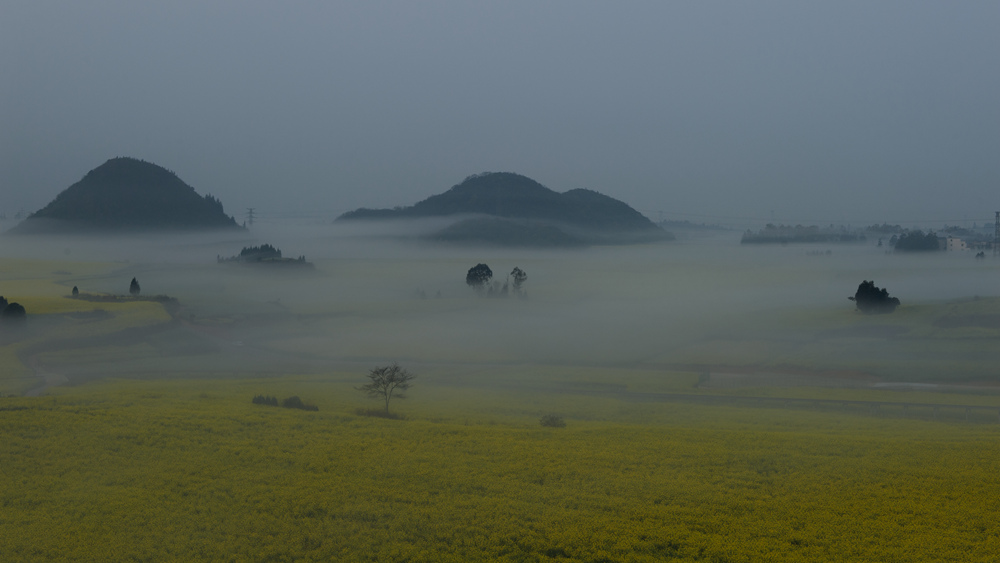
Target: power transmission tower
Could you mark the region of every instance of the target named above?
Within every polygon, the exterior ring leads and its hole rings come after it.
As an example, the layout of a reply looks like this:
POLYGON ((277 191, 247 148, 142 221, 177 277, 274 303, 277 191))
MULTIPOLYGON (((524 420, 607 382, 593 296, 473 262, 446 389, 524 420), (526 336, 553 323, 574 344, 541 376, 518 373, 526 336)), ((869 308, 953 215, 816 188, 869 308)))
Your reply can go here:
POLYGON ((248 208, 247 213, 247 220, 249 225, 252 226, 254 222, 254 218, 255 216, 254 214, 255 208, 250 207, 252 208, 248 208))
POLYGON ((995 230, 993 246, 993 255, 996 256, 1000 253, 1000 210, 995 213, 995 230))

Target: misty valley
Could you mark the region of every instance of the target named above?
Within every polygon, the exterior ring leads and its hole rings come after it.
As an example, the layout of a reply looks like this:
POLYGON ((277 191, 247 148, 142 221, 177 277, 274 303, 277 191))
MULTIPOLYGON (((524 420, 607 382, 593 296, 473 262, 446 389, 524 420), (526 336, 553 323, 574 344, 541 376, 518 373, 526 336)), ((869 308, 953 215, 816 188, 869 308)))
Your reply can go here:
POLYGON ((407 2, 148 2, 0 1, 0 563, 98 562, 639 563, 997 563, 1000 559, 1000 184, 1000 2, 407 2))
POLYGON ((831 245, 741 245, 734 231, 683 232, 676 240, 565 248, 456 245, 409 236, 441 228, 436 220, 418 218, 396 223, 292 223, 210 233, 5 237, 0 264, 0 292, 28 313, 23 323, 2 323, 0 410, 3 468, 0 555, 7 560, 735 561, 861 560, 990 561, 1000 549, 995 513, 1000 492, 999 300, 995 288, 1000 266, 966 252, 888 253, 873 240, 831 245), (891 314, 863 314, 849 299, 866 279, 901 300, 891 314), (392 398, 364 391, 393 364, 411 376, 392 398), (493 278, 476 287, 477 266, 486 264, 493 278))

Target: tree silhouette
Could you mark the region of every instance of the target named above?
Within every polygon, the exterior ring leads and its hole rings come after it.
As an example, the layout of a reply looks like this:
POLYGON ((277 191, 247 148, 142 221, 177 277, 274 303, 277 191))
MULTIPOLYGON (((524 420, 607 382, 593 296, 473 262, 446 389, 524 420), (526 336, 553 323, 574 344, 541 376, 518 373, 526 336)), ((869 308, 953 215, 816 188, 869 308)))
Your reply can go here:
POLYGON ((372 398, 378 398, 384 400, 385 412, 389 414, 389 403, 392 397, 405 398, 402 392, 410 388, 410 383, 416 376, 399 366, 395 362, 388 366, 374 367, 367 376, 371 382, 358 388, 372 398))
POLYGON ((26 312, 23 306, 15 302, 11 302, 3 308, 2 312, 0 312, 0 319, 5 323, 18 323, 26 321, 26 312))
POLYGON ((486 264, 480 263, 468 270, 466 280, 467 285, 473 288, 477 293, 481 294, 488 291, 493 274, 492 270, 486 264))
POLYGON ((282 256, 281 250, 271 245, 266 243, 259 246, 245 247, 241 251, 239 257, 240 261, 253 262, 259 262, 268 259, 276 258, 280 259, 282 256))
POLYGON ((140 286, 135 277, 133 277, 131 281, 129 291, 131 295, 135 296, 139 295, 141 290, 140 286))
POLYGON ((937 235, 932 230, 925 233, 919 230, 905 232, 899 236, 894 246, 895 250, 900 251, 934 251, 941 250, 937 235))
POLYGON ((79 290, 77 286, 73 286, 72 291, 72 296, 74 297, 78 297, 79 295, 79 290))
POLYGON ((510 274, 512 288, 515 295, 521 295, 524 283, 527 279, 526 273, 518 267, 515 267, 510 274))
POLYGON ((854 296, 848 298, 856 303, 856 309, 868 314, 879 313, 892 313, 900 304, 899 298, 889 297, 887 290, 883 288, 879 288, 875 286, 874 281, 863 281, 859 286, 854 296))
POLYGON ((278 406, 278 400, 275 396, 256 395, 252 400, 252 404, 258 404, 270 406, 278 406))

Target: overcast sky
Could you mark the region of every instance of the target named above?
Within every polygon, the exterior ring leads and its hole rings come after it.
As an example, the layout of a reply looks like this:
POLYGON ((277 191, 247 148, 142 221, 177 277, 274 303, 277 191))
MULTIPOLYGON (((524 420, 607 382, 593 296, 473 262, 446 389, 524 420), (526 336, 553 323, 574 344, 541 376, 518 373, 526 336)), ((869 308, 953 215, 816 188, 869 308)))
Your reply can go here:
POLYGON ((171 2, 0 0, 0 212, 35 211, 108 157, 135 156, 171 169, 200 192, 215 194, 238 219, 251 205, 261 215, 331 217, 353 208, 409 205, 481 171, 511 171, 526 175, 559 192, 584 186, 623 200, 650 217, 738 224, 755 220, 807 222, 991 220, 1000 206, 1000 2, 558 2, 171 2))

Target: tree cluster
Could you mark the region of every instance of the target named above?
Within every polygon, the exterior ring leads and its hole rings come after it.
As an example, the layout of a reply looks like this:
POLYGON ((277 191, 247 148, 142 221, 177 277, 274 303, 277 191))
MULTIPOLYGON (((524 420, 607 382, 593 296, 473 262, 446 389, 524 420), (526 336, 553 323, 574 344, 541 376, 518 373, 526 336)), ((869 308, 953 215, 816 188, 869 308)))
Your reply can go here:
POLYGON ((755 233, 749 229, 741 236, 741 244, 790 243, 838 243, 861 242, 866 240, 864 233, 847 229, 843 226, 837 227, 832 224, 828 227, 795 225, 776 225, 768 223, 763 229, 755 233))
POLYGON ((281 250, 269 244, 266 243, 259 246, 244 247, 239 254, 239 258, 244 261, 259 261, 271 258, 282 258, 281 250))
MULTIPOLYGON (((284 408, 291 408, 310 411, 319 411, 317 406, 303 402, 298 396, 293 396, 280 401, 280 406, 284 408)), ((253 397, 252 402, 254 404, 278 407, 279 403, 278 399, 273 396, 257 395, 253 397)))
POLYGON ((507 297, 512 295, 518 297, 526 297, 524 286, 528 276, 520 267, 515 267, 507 276, 502 285, 493 279, 493 273, 488 265, 481 263, 467 270, 466 283, 479 295, 485 297, 507 297))
POLYGON ((865 231, 881 234, 898 234, 903 233, 905 229, 898 224, 894 225, 884 223, 880 225, 876 224, 866 227, 865 231))
POLYGON ((875 286, 874 281, 863 280, 853 297, 847 298, 855 302, 857 310, 867 314, 892 313, 900 304, 899 298, 890 297, 886 289, 875 286))
POLYGON ((291 266, 313 268, 313 264, 307 262, 305 256, 301 255, 296 258, 284 258, 281 250, 270 244, 265 243, 258 246, 243 247, 238 255, 225 258, 217 254, 217 263, 226 263, 233 262, 245 264, 261 264, 291 266))
POLYGON ((925 234, 923 231, 919 230, 907 231, 898 236, 894 235, 889 242, 898 251, 908 252, 915 251, 933 251, 942 250, 937 236, 933 231, 929 231, 925 234))

